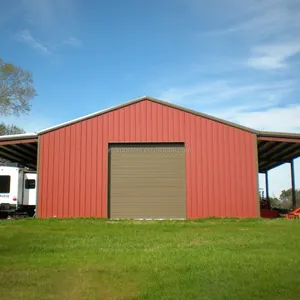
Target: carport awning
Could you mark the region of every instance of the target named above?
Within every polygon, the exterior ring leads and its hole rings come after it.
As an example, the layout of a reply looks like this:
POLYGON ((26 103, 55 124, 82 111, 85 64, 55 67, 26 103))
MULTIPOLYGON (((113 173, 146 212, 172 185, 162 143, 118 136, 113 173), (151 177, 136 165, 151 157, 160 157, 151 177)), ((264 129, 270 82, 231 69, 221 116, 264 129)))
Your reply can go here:
POLYGON ((37 156, 38 142, 38 138, 36 134, 20 134, 17 135, 0 136, 0 157, 17 163, 23 166, 36 170, 37 164, 37 156))
POLYGON ((267 132, 263 133, 258 133, 258 156, 259 172, 263 173, 280 165, 285 163, 290 162, 294 159, 300 157, 300 134, 280 133, 270 133, 267 132))
MULTIPOLYGON (((294 159, 300 157, 300 134, 264 132, 260 132, 257 134, 258 138, 258 158, 259 172, 263 173, 282 164, 290 162, 294 159)), ((32 169, 36 169, 37 165, 38 138, 36 134, 20 134, 18 135, 0 136, 0 157, 15 162, 32 169)))

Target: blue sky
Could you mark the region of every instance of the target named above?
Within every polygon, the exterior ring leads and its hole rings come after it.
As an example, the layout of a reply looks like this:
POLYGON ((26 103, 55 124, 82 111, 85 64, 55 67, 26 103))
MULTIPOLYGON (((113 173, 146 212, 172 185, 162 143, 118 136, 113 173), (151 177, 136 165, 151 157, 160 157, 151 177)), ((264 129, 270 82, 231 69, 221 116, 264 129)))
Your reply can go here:
MULTIPOLYGON (((33 72, 38 97, 32 102, 31 114, 19 118, 7 117, 4 121, 14 123, 29 131, 35 131, 145 95, 150 95, 251 127, 264 130, 300 132, 300 126, 300 20, 300 0, 250 0, 246 1, 230 0, 225 1, 217 0, 206 1, 190 0, 154 0, 150 1, 136 0, 87 1, 79 0, 12 0, 3 2, 0 14, 1 57, 33 72)), ((290 187, 286 176, 279 176, 279 171, 275 171, 274 180, 270 175, 276 193, 280 186, 290 187)), ((288 174, 287 167, 282 166, 280 173, 288 174)), ((300 164, 297 160, 296 170, 300 169, 300 164)))

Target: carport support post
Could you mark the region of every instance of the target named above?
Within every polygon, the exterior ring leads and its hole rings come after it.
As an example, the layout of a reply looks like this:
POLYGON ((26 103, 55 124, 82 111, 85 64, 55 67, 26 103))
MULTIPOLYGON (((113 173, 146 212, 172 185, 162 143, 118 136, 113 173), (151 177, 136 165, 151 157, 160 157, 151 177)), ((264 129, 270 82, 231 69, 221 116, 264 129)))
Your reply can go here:
POLYGON ((270 208, 269 192, 269 182, 268 175, 268 171, 266 171, 265 173, 265 177, 266 193, 266 197, 268 205, 268 208, 270 208))
POLYGON ((297 208, 296 207, 296 199, 295 182, 295 176, 294 165, 294 161, 293 159, 290 163, 291 169, 291 176, 292 192, 292 201, 293 209, 297 208))

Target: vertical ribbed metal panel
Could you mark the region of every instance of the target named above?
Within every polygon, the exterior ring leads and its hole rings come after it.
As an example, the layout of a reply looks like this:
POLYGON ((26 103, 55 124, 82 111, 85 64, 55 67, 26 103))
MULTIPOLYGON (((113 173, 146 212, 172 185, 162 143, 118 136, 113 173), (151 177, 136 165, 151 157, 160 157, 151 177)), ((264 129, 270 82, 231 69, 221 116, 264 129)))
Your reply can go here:
POLYGON ((124 143, 133 142, 185 142, 186 151, 186 184, 187 218, 199 218, 212 216, 221 217, 257 217, 257 188, 255 162, 255 147, 253 134, 245 131, 154 102, 146 100, 56 130, 42 135, 40 141, 41 150, 40 154, 39 195, 38 216, 43 217, 107 217, 108 167, 108 144, 120 142, 124 143))

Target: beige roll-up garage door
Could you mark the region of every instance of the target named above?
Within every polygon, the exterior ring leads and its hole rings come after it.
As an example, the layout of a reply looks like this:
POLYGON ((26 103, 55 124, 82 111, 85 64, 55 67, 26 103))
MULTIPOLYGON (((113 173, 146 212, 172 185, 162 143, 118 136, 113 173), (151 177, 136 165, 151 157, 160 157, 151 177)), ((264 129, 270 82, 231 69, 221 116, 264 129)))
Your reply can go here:
POLYGON ((110 146, 109 202, 109 214, 111 218, 128 218, 157 219, 164 218, 168 219, 173 218, 186 218, 185 153, 183 144, 161 144, 119 145, 115 144, 110 146))

